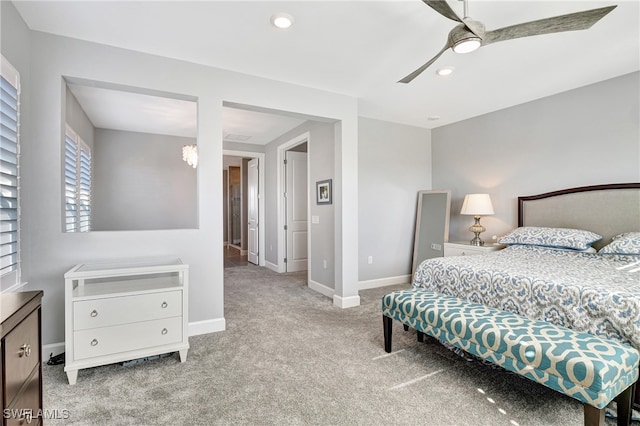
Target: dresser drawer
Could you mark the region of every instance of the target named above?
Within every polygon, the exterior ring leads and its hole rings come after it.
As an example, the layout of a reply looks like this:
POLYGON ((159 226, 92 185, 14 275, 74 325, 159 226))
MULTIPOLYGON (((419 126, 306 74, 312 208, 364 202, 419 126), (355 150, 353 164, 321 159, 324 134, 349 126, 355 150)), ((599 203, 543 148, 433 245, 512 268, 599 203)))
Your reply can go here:
POLYGON ((74 331, 74 347, 73 360, 79 360, 108 355, 179 342, 182 341, 183 317, 178 317, 161 319, 87 330, 74 331))
POLYGON ((22 322, 6 335, 4 339, 5 363, 4 367, 5 381, 5 400, 9 405, 15 397, 22 386, 38 364, 40 359, 39 337, 39 320, 37 309, 27 316, 22 322))
POLYGON ((466 248, 452 247, 448 247, 446 248, 445 249, 445 254, 444 252, 445 257, 454 256, 461 256, 472 255, 481 254, 481 252, 475 251, 470 248, 471 247, 466 248))
POLYGON ((104 298, 92 300, 86 300, 73 302, 73 330, 76 331, 157 319, 182 316, 182 290, 175 291, 153 293, 130 296, 104 298))
POLYGON ((29 380, 25 389, 16 399, 13 404, 4 411, 3 415, 6 419, 6 426, 31 425, 29 426, 37 425, 39 421, 40 410, 40 382, 39 369, 36 369, 33 375, 29 380))

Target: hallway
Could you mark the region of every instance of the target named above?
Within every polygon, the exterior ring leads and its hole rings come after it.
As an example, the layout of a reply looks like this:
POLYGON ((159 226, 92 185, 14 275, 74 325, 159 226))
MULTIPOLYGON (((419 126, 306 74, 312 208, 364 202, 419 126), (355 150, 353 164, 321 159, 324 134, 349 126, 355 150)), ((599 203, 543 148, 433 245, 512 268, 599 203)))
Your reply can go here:
POLYGON ((241 255, 240 250, 230 246, 228 246, 223 249, 224 253, 224 268, 251 265, 247 260, 247 255, 241 255))

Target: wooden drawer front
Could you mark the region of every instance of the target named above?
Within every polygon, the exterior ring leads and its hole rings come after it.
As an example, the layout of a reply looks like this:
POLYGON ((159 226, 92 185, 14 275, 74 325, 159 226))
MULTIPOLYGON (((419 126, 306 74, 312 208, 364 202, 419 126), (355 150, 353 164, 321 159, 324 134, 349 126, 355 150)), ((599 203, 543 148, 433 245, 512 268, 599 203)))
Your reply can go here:
POLYGON ((74 331, 103 327, 178 316, 182 316, 182 290, 175 291, 128 296, 79 301, 73 303, 74 331))
POLYGON ((145 348, 180 342, 182 341, 182 317, 161 319, 87 330, 74 331, 74 360, 78 360, 124 352, 145 348))
POLYGON ((30 378, 27 386, 10 407, 3 413, 6 420, 6 426, 28 425, 32 426, 38 424, 37 416, 40 414, 40 392, 39 369, 36 369, 34 375, 30 378), (31 416, 32 418, 30 422, 27 420, 31 416))
POLYGON ((5 363, 5 399, 9 405, 14 398, 23 384, 38 364, 40 359, 40 354, 38 332, 38 311, 36 310, 10 332, 4 339, 5 363))

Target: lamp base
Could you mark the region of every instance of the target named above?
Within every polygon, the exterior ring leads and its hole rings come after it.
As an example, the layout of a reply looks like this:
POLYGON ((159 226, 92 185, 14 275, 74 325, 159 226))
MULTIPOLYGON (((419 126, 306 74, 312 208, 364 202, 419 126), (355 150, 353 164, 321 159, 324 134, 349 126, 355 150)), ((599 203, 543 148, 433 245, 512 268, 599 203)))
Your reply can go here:
POLYGON ((470 242, 470 245, 477 246, 484 246, 484 241, 480 238, 480 234, 485 231, 486 231, 486 228, 480 224, 480 216, 474 216, 475 222, 469 229, 475 236, 470 242))

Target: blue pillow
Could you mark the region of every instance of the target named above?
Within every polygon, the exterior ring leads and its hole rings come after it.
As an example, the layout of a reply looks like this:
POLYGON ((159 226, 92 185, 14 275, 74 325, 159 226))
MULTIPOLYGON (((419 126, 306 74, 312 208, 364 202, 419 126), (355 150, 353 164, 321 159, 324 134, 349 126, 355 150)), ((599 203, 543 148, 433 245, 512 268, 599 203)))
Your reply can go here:
POLYGON ((517 228, 499 239, 498 243, 508 245, 535 245, 539 246, 581 250, 586 250, 590 248, 593 243, 602 239, 602 236, 592 232, 583 230, 567 228, 534 227, 529 226, 517 228))

